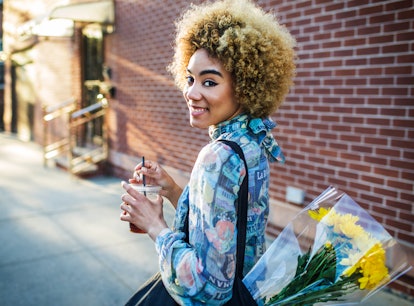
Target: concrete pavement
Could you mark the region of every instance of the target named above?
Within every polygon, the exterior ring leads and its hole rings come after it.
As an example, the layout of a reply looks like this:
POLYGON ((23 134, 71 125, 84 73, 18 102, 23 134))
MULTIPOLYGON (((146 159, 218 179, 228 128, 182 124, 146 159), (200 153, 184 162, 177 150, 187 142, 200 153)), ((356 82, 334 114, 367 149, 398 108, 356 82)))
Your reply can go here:
MULTIPOLYGON (((120 196, 123 191, 120 185, 121 178, 109 177, 97 177, 89 179, 79 179, 58 168, 44 168, 42 164, 42 154, 41 147, 33 143, 24 143, 5 133, 0 134, 0 306, 36 305, 47 306, 51 305, 70 306, 86 305, 90 306, 123 305, 136 288, 157 270, 157 257, 153 243, 146 235, 130 234, 128 224, 119 220, 120 208, 120 196)), ((408 306, 414 303, 383 290, 362 305, 389 305, 408 306)), ((172 210, 168 205, 165 214, 170 221, 174 215, 172 210)))
POLYGON ((120 208, 120 196, 123 192, 119 178, 109 177, 99 177, 85 180, 75 178, 59 168, 43 168, 41 147, 32 143, 23 143, 10 136, 1 133, 0 138, 0 305, 6 306, 29 305, 101 305, 122 305, 141 283, 157 270, 156 252, 152 241, 144 235, 130 233, 128 224, 119 220, 120 208))

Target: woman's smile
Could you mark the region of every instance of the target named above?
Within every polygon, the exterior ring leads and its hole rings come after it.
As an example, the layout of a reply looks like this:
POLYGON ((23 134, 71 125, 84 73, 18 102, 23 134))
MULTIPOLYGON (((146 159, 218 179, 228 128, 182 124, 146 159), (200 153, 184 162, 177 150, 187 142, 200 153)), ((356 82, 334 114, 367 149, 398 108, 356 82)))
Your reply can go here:
POLYGON ((189 105, 190 115, 193 116, 200 116, 205 113, 208 112, 208 108, 204 108, 195 106, 189 105))

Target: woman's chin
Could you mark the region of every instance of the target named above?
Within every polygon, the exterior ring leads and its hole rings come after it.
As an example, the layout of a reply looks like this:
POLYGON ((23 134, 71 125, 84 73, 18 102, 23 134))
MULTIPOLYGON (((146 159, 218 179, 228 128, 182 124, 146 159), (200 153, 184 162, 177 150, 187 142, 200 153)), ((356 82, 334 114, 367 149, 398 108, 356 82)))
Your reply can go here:
POLYGON ((191 122, 190 123, 191 127, 201 129, 205 129, 209 126, 206 126, 198 124, 191 122))
POLYGON ((195 128, 204 129, 208 128, 210 126, 204 121, 200 120, 197 118, 190 117, 190 125, 195 128))

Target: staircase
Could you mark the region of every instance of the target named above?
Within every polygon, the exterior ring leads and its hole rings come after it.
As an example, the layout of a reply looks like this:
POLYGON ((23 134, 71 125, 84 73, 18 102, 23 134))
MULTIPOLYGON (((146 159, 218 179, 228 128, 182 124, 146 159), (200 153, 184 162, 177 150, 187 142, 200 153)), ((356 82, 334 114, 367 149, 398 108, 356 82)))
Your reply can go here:
POLYGON ((56 106, 47 106, 43 107, 43 160, 44 166, 48 165, 50 160, 53 160, 57 166, 68 170, 71 174, 81 176, 87 176, 96 174, 102 171, 103 166, 108 157, 108 147, 107 126, 105 118, 108 107, 108 101, 102 94, 98 94, 96 103, 81 109, 77 109, 77 101, 73 98, 67 100, 56 106), (54 126, 62 124, 66 125, 64 129, 60 127, 54 130, 54 126), (56 136, 57 132, 63 130, 65 133, 59 137, 56 136))

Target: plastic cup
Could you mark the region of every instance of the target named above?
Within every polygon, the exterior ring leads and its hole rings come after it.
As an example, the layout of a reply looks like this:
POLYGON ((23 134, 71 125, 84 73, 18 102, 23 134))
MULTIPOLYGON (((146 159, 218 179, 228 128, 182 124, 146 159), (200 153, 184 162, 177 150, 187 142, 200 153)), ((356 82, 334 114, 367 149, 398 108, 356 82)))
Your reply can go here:
MULTIPOLYGON (((147 185, 145 186, 141 184, 131 184, 129 185, 142 194, 143 194, 150 200, 156 200, 161 188, 160 186, 147 185)), ((134 225, 135 224, 130 223, 129 225, 130 227, 130 231, 134 233, 146 233, 145 231, 141 229, 134 225)))

